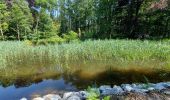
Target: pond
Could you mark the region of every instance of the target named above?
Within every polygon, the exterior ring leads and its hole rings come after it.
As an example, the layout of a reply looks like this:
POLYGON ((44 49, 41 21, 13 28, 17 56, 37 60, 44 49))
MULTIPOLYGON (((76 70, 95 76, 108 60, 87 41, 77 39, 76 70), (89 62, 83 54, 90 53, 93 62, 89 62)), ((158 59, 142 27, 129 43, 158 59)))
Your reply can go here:
POLYGON ((115 63, 112 62, 114 61, 90 61, 88 62, 76 62, 68 64, 58 65, 53 63, 51 64, 27 65, 20 65, 16 67, 9 68, 4 70, 0 70, 0 100, 17 100, 23 97, 30 98, 30 99, 37 96, 40 96, 51 93, 56 93, 61 94, 65 92, 66 91, 77 91, 87 89, 88 86, 92 86, 97 87, 101 85, 112 85, 110 86, 119 85, 125 83, 142 83, 153 82, 153 83, 170 81, 170 71, 166 70, 162 70, 165 68, 162 68, 161 64, 151 62, 153 63, 148 65, 138 64, 128 64, 130 65, 122 64, 122 65, 115 63), (158 67, 154 68, 156 67, 154 66, 160 66, 158 67))

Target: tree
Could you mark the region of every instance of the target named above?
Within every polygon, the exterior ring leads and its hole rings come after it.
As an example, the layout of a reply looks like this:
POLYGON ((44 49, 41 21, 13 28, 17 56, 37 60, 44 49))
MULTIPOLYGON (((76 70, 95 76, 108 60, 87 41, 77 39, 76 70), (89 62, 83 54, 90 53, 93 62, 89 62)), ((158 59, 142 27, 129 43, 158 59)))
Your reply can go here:
POLYGON ((61 33, 65 33, 71 30, 72 30, 79 33, 79 37, 81 37, 81 32, 83 32, 85 36, 86 34, 86 32, 93 32, 94 28, 95 25, 93 25, 94 19, 95 21, 95 15, 94 17, 95 11, 94 4, 94 0, 64 0, 66 1, 61 0, 59 1, 60 11, 60 18, 59 16, 61 23, 61 33))
POLYGON ((50 16, 51 15, 47 14, 45 9, 42 9, 39 14, 38 12, 36 15, 37 24, 35 28, 35 30, 38 30, 34 33, 38 35, 39 35, 39 39, 45 38, 49 38, 49 37, 57 35, 57 27, 54 23, 54 22, 50 16))
POLYGON ((10 9, 10 18, 9 31, 8 36, 10 36, 14 38, 17 38, 19 40, 26 38, 24 37, 31 33, 32 24, 33 20, 32 15, 28 6, 28 3, 26 1, 20 0, 15 0, 11 8, 10 9))
POLYGON ((5 3, 0 3, 0 30, 1 36, 3 40, 5 39, 4 34, 8 29, 8 25, 9 27, 8 23, 9 25, 8 21, 9 22, 8 20, 10 12, 9 12, 5 3))

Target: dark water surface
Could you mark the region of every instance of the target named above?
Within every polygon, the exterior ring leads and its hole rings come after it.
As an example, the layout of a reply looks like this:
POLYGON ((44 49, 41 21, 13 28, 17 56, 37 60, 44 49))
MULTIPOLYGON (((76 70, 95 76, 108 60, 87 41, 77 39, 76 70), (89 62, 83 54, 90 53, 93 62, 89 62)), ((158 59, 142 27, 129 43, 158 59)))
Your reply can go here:
POLYGON ((143 83, 150 82, 154 83, 161 82, 170 81, 170 73, 168 70, 164 70, 164 68, 158 64, 154 63, 150 65, 131 65, 127 66, 114 64, 111 62, 105 62, 107 63, 99 62, 95 62, 91 63, 85 62, 87 63, 76 63, 68 65, 66 64, 62 66, 50 65, 39 65, 23 66, 1 70, 0 73, 0 100, 18 100, 23 97, 30 98, 30 99, 37 96, 40 96, 51 93, 56 93, 61 94, 65 92, 66 91, 74 91, 83 90, 87 88, 89 86, 95 86, 97 87, 101 85, 119 85, 125 83, 143 83))
POLYGON ((52 80, 50 79, 48 80, 43 80, 42 82, 38 83, 32 83, 30 86, 17 88, 15 85, 13 85, 6 87, 1 86, 0 89, 0 100, 18 100, 22 98, 23 97, 30 98, 40 95, 44 95, 50 93, 57 93, 57 91, 58 91, 62 92, 63 90, 68 91, 75 91, 77 90, 76 87, 68 83, 67 85, 63 79, 56 80, 52 80))

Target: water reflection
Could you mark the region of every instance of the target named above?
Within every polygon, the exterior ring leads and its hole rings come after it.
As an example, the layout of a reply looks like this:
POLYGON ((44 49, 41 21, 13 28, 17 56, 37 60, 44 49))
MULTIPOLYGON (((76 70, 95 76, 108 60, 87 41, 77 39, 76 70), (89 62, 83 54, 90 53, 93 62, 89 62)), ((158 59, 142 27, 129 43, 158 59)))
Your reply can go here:
POLYGON ((170 72, 166 70, 157 69, 153 69, 153 67, 140 67, 142 66, 137 67, 135 66, 130 69, 127 69, 123 67, 117 67, 117 65, 116 64, 112 65, 109 63, 102 63, 97 62, 97 63, 75 64, 69 65, 69 67, 55 66, 49 67, 51 66, 45 67, 41 66, 21 67, 17 67, 16 69, 10 70, 12 69, 1 70, 0 75, 0 100, 17 100, 22 97, 32 98, 34 96, 38 95, 42 95, 50 93, 61 93, 65 91, 74 91, 86 89, 88 86, 111 85, 118 85, 124 83, 141 83, 151 82, 155 83, 165 81, 170 81, 170 72))
POLYGON ((5 88, 4 87, 0 87, 0 100, 18 100, 23 97, 31 98, 36 95, 44 95, 50 93, 57 93, 55 92, 59 93, 57 91, 61 92, 64 91, 70 91, 74 90, 75 91, 77 90, 76 87, 74 87, 71 83, 65 84, 65 81, 61 78, 62 79, 54 80, 50 80, 52 79, 46 80, 41 81, 43 82, 37 83, 32 83, 29 87, 25 87, 15 88, 17 87, 13 85, 5 88))

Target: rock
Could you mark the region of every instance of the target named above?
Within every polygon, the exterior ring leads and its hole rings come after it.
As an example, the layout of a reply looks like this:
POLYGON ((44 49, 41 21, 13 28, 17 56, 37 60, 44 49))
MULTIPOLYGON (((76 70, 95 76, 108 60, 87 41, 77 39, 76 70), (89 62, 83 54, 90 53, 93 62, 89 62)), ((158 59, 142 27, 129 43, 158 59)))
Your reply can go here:
POLYGON ((150 91, 147 89, 147 87, 149 85, 144 84, 132 84, 132 88, 134 89, 130 90, 137 93, 145 93, 150 91))
POLYGON ((139 89, 143 89, 147 86, 144 84, 132 84, 131 87, 134 88, 139 89))
POLYGON ((83 99, 87 99, 87 98, 89 94, 90 93, 88 93, 85 91, 80 91, 79 93, 81 94, 82 98, 83 99))
POLYGON ((146 93, 150 91, 146 89, 139 89, 135 88, 137 89, 133 89, 133 92, 138 93, 143 93, 141 94, 146 93))
POLYGON ((170 82, 167 82, 166 85, 167 88, 170 88, 170 82))
POLYGON ((165 88, 169 88, 170 86, 170 82, 160 82, 162 83, 157 83, 159 84, 165 87, 165 88))
POLYGON ((113 89, 114 92, 111 94, 122 95, 124 93, 123 89, 119 86, 114 86, 113 89))
POLYGON ((100 86, 99 91, 101 93, 102 93, 107 90, 111 90, 111 86, 103 85, 105 86, 100 86))
POLYGON ((170 95, 170 91, 168 90, 166 90, 162 92, 165 93, 163 94, 170 95))
POLYGON ((42 98, 45 100, 61 100, 61 97, 58 95, 53 94, 50 94, 46 95, 42 98))
POLYGON ((27 98, 22 98, 19 100, 27 100, 27 98))
POLYGON ((31 99, 33 100, 45 100, 43 98, 39 97, 35 98, 31 99))
MULTIPOLYGON (((69 100, 81 100, 81 98, 80 97, 76 95, 73 95, 68 98, 66 99, 69 100)), ((65 100, 65 99, 64 98, 64 100, 65 100)))
POLYGON ((132 85, 126 84, 122 84, 121 86, 123 90, 127 92, 130 92, 134 89, 130 86, 132 85))
POLYGON ((153 87, 149 87, 147 90, 151 91, 155 90, 153 87))
POLYGON ((158 91, 160 91, 164 89, 166 89, 165 84, 163 83, 157 83, 159 84, 155 84, 154 89, 158 91))
POLYGON ((119 86, 115 86, 112 88, 109 86, 102 86, 99 88, 101 95, 122 95, 124 93, 123 89, 119 86))
POLYGON ((82 93, 76 92, 66 92, 68 93, 64 93, 63 98, 63 100, 69 100, 67 99, 72 100, 74 100, 71 98, 76 98, 76 100, 79 98, 81 98, 79 99, 83 98, 81 94, 82 93), (69 99, 70 98, 72 99, 69 99))

